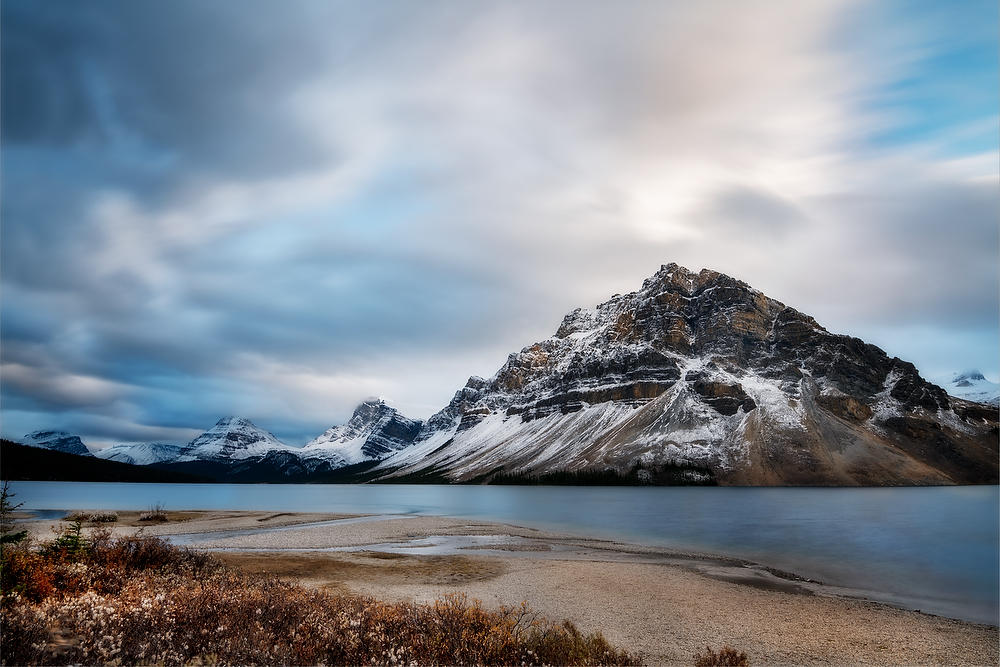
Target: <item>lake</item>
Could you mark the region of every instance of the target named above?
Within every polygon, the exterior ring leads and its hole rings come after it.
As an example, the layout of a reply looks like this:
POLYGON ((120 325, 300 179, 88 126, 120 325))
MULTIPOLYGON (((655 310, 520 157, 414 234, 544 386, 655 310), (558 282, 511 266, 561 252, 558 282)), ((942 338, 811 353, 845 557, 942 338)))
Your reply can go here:
POLYGON ((737 556, 849 589, 869 597, 928 612, 997 625, 1000 560, 1000 497, 997 486, 892 488, 601 487, 394 485, 298 485, 138 484, 50 482, 12 482, 11 487, 26 509, 145 509, 157 503, 168 509, 213 509, 437 515, 483 519, 691 551, 737 556))

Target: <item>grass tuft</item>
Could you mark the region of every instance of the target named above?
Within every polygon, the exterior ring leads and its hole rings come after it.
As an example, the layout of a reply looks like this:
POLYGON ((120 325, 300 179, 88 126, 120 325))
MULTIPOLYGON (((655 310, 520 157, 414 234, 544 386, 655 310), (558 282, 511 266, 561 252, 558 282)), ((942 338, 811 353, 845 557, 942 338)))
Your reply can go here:
POLYGON ((704 653, 700 652, 694 656, 695 660, 695 667, 748 667, 750 664, 746 653, 741 651, 739 652, 729 646, 725 646, 718 652, 713 651, 710 647, 706 646, 704 653))

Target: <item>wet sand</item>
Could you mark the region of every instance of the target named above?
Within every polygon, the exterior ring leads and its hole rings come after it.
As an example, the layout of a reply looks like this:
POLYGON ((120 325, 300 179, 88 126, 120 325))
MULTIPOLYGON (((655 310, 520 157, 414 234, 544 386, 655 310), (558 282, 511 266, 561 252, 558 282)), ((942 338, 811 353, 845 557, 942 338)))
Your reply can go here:
MULTIPOLYGON (((329 591, 370 595, 387 600, 431 601, 449 592, 463 592, 491 606, 527 604, 549 619, 570 619, 583 631, 599 631, 616 644, 643 655, 649 664, 691 664, 693 654, 707 645, 718 648, 726 644, 747 652, 753 664, 954 664, 995 665, 1000 663, 997 628, 903 610, 879 603, 836 596, 838 590, 740 560, 673 552, 495 523, 436 517, 365 517, 325 514, 246 512, 187 512, 175 514, 168 523, 145 526, 144 533, 170 536, 171 541, 213 551, 229 563, 253 571, 265 572, 329 591)), ((116 533, 135 533, 138 514, 121 513, 116 533)), ((52 520, 28 523, 34 533, 47 537, 52 520)))

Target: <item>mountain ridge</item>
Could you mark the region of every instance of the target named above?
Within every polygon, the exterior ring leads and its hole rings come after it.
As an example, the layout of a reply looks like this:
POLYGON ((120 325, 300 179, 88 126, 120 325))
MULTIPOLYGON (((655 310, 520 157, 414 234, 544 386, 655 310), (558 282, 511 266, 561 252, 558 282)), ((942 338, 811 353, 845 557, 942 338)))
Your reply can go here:
POLYGON ((829 332, 810 317, 725 274, 705 268, 696 273, 673 263, 664 265, 637 290, 567 314, 551 337, 513 352, 490 379, 472 376, 443 408, 426 420, 408 419, 380 398, 362 401, 346 423, 332 427, 300 449, 288 446, 244 417, 226 417, 186 445, 174 461, 158 461, 194 472, 268 481, 332 478, 356 469, 381 482, 428 479, 467 483, 523 479, 623 479, 638 483, 675 483, 867 485, 979 483, 997 481, 997 413, 986 406, 956 398, 921 377, 915 366, 857 338, 829 332))
POLYGON ((386 479, 428 472, 456 481, 486 479, 495 474, 528 476, 607 469, 624 474, 637 470, 653 477, 658 467, 688 465, 694 470, 709 468, 720 482, 738 484, 859 484, 940 483, 996 478, 996 417, 960 400, 953 405, 944 391, 922 379, 914 366, 856 338, 830 333, 810 317, 725 274, 705 269, 697 273, 670 263, 645 280, 639 291, 613 297, 595 308, 570 311, 553 336, 513 353, 491 379, 471 378, 444 409, 427 420, 413 447, 395 454, 378 464, 386 479), (954 461, 925 450, 927 436, 954 450, 954 461))

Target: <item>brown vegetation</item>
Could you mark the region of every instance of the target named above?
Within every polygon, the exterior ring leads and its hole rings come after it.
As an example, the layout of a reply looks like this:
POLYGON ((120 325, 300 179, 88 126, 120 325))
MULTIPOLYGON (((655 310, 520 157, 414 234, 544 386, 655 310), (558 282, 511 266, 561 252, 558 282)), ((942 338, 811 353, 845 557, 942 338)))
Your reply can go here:
POLYGON ((160 504, 153 506, 146 512, 141 513, 138 518, 138 522, 150 522, 161 523, 169 520, 167 513, 160 504))
POLYGON ((711 648, 706 646, 704 654, 700 652, 694 656, 695 658, 695 667, 747 667, 750 665, 746 652, 739 652, 729 646, 725 646, 718 652, 713 651, 711 648))
POLYGON ((456 555, 418 555, 371 552, 333 553, 329 552, 309 553, 295 552, 294 553, 221 553, 217 556, 223 563, 247 573, 273 576, 295 583, 332 592, 351 592, 351 581, 378 581, 384 584, 404 585, 415 584, 457 587, 473 582, 490 580, 504 573, 506 569, 499 561, 456 555))
POLYGON ((0 560, 2 660, 4 664, 176 664, 187 663, 254 664, 638 664, 638 659, 613 647, 599 634, 583 635, 571 623, 554 624, 538 617, 524 606, 492 612, 460 595, 448 596, 430 605, 388 604, 360 596, 336 596, 281 581, 271 576, 257 576, 231 569, 206 554, 174 547, 159 539, 138 536, 113 539, 107 530, 84 538, 78 521, 55 541, 33 549, 28 543, 4 548, 0 560))
POLYGON ((115 512, 76 512, 66 517, 67 521, 77 521, 95 523, 116 523, 119 519, 119 515, 115 512))

